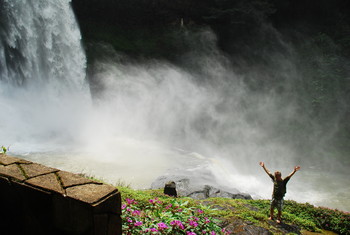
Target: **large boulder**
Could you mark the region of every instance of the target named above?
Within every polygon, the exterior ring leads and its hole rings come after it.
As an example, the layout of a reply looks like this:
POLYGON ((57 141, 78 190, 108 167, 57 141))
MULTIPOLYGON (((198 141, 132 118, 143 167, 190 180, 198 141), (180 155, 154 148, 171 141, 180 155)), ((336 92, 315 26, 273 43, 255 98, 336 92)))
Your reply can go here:
POLYGON ((165 175, 157 178, 151 185, 151 189, 155 189, 164 188, 165 184, 170 181, 174 181, 176 185, 176 188, 178 196, 182 196, 189 197, 196 199, 204 199, 214 197, 228 198, 237 199, 252 199, 251 195, 244 193, 240 192, 234 188, 228 188, 223 186, 217 185, 213 185, 213 181, 210 181, 209 184, 204 183, 200 178, 192 176, 184 175, 165 175))

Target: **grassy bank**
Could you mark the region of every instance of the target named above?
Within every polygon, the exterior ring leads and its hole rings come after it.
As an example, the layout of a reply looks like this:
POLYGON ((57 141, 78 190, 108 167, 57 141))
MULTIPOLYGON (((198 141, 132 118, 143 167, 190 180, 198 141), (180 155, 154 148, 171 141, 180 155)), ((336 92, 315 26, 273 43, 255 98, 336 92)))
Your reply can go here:
POLYGON ((269 208, 269 200, 249 200, 218 198, 213 198, 205 200, 196 200, 185 197, 174 198, 164 195, 161 190, 134 190, 127 187, 117 187, 121 192, 123 203, 123 228, 124 234, 224 234, 232 234, 247 230, 256 231, 269 231, 274 234, 309 234, 312 232, 323 234, 334 234, 329 232, 332 231, 337 234, 350 234, 350 214, 341 211, 318 207, 308 204, 303 204, 292 201, 286 201, 283 216, 283 223, 280 225, 272 221, 268 220, 269 208))

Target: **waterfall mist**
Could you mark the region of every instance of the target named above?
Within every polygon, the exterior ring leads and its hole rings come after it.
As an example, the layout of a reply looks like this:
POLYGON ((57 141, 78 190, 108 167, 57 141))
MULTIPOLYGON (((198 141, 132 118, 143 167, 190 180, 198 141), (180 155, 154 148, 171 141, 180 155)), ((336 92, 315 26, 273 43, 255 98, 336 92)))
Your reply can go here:
POLYGON ((342 184, 349 179, 344 165, 337 160, 330 159, 324 147, 332 137, 331 128, 317 125, 302 111, 294 81, 301 78, 293 60, 293 49, 281 39, 277 42, 286 53, 271 53, 267 55, 274 63, 270 72, 260 68, 245 68, 247 73, 238 73, 228 57, 218 50, 216 35, 209 28, 195 32, 185 32, 183 36, 191 44, 191 50, 181 58, 181 65, 158 60, 136 61, 116 52, 108 45, 93 45, 101 54, 90 66, 88 78, 85 78, 86 59, 80 41, 80 33, 68 0, 28 2, 1 0, 0 77, 0 145, 10 146, 10 154, 14 154, 61 169, 90 174, 102 178, 111 183, 122 180, 137 188, 147 188, 158 175, 179 171, 183 174, 202 174, 219 184, 265 198, 269 198, 271 191, 269 179, 257 163, 263 160, 271 171, 280 170, 285 175, 290 173, 295 165, 300 164, 303 168, 291 180, 286 198, 349 210, 347 200, 350 190, 342 184), (255 89, 246 82, 267 79, 272 72, 283 81, 276 87, 255 89), (338 170, 325 175, 325 170, 338 170), (328 133, 320 138, 319 132, 328 133), (323 184, 332 181, 332 186, 323 184))
MULTIPOLYGON (((307 202, 338 207, 345 209, 349 188, 341 188, 342 183, 334 182, 338 177, 347 180, 347 169, 337 157, 331 154, 327 148, 334 134, 333 128, 338 124, 320 126, 305 113, 295 86, 297 80, 302 80, 293 58, 293 48, 281 39, 280 44, 288 53, 275 52, 269 55, 275 63, 267 69, 253 68, 244 75, 236 73, 228 58, 219 51, 215 35, 210 29, 204 29, 197 32, 185 33, 185 41, 194 42, 191 46, 192 50, 182 57, 183 67, 162 61, 135 62, 120 54, 112 52, 114 48, 104 45, 95 45, 102 56, 92 65, 90 81, 96 106, 108 110, 109 120, 101 123, 103 132, 110 134, 115 130, 114 136, 126 137, 143 142, 152 141, 171 151, 168 155, 161 151, 145 156, 141 153, 130 162, 130 170, 140 159, 143 165, 147 162, 150 169, 158 164, 167 168, 166 174, 203 174, 204 183, 214 182, 229 188, 233 188, 269 199, 271 191, 269 179, 257 163, 264 160, 271 171, 280 170, 285 176, 291 172, 294 166, 300 164, 303 168, 290 183, 287 198, 307 202), (255 89, 247 84, 247 80, 268 79, 270 68, 282 82, 275 87, 255 89), (330 188, 338 191, 336 195, 329 192, 330 188), (322 185, 326 181, 332 181, 332 185, 322 185), (335 172, 324 175, 329 169, 335 172), (331 197, 333 203, 326 203, 331 197)), ((99 150, 108 152, 111 148, 103 147, 99 150)), ((139 142, 134 145, 140 149, 139 142)), ((99 142, 93 139, 92 143, 99 142)))

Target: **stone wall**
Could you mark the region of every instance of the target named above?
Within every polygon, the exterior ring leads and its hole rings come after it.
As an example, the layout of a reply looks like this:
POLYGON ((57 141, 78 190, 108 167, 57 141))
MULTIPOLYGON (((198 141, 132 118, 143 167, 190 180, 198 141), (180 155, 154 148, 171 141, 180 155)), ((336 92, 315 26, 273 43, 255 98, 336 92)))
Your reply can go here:
POLYGON ((94 234, 98 235, 121 234, 121 195, 115 187, 97 182, 78 175, 52 168, 28 161, 10 156, 0 154, 0 234, 71 234, 94 234))

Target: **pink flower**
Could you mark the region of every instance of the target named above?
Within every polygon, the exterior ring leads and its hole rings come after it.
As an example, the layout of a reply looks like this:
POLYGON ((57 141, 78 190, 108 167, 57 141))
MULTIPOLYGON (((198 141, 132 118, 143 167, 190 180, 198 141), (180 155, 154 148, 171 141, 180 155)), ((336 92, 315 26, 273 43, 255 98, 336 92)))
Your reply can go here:
POLYGON ((217 234, 213 231, 209 234, 214 235, 215 235, 217 234))
POLYGON ((187 232, 187 235, 196 235, 196 233, 192 232, 187 232))
POLYGON ((157 224, 159 230, 163 230, 168 228, 168 226, 164 223, 162 222, 157 224))
POLYGON ((122 207, 120 208, 125 209, 126 208, 126 204, 122 204, 122 207))
POLYGON ((183 230, 184 228, 184 226, 181 221, 177 220, 172 220, 174 221, 171 221, 170 225, 174 226, 172 227, 177 227, 183 230))
POLYGON ((136 221, 134 224, 134 226, 141 226, 143 223, 140 221, 136 221))
POLYGON ((204 213, 204 211, 199 209, 198 208, 197 213, 200 214, 204 213))
POLYGON ((195 221, 191 220, 189 220, 189 225, 195 227, 199 226, 197 225, 199 224, 195 221))
POLYGON ((155 228, 147 228, 145 231, 146 233, 151 232, 157 232, 159 231, 155 228))
POLYGON ((199 218, 197 217, 193 217, 191 218, 195 221, 199 221, 199 218))
POLYGON ((155 203, 162 204, 162 201, 158 200, 158 198, 154 198, 156 199, 151 199, 148 201, 152 204, 157 204, 155 203))
POLYGON ((127 203, 127 204, 131 205, 132 204, 137 204, 137 202, 133 199, 126 198, 128 199, 126 199, 127 203))
POLYGON ((139 216, 141 212, 137 210, 134 210, 131 214, 134 216, 139 216))

